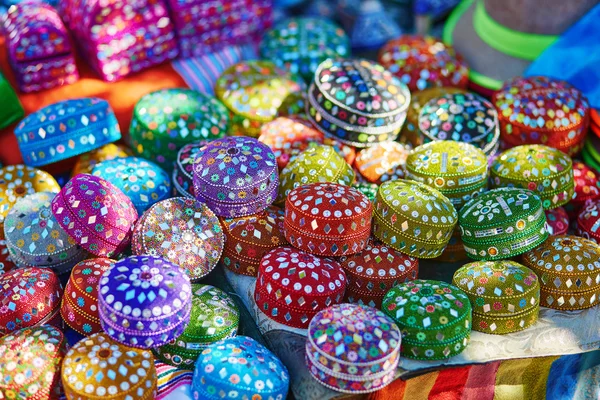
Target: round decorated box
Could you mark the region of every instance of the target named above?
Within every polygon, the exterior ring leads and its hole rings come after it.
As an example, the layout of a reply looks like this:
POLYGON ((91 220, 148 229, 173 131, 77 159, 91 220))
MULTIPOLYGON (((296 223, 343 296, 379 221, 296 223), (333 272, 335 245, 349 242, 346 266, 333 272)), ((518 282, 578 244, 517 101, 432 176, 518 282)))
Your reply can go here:
POLYGON ((536 275, 531 269, 513 261, 479 261, 466 264, 456 271, 453 277, 453 284, 463 290, 469 298, 473 311, 472 329, 478 331, 490 334, 506 334, 521 331, 533 325, 538 319, 540 300, 540 284, 536 275))
POLYGON ((508 188, 497 188, 489 191, 470 201, 461 208, 458 218, 463 243, 469 257, 479 260, 496 260, 514 257, 538 246, 548 238, 548 231, 546 219, 542 202, 538 195, 526 189, 508 188))
POLYGON ((578 310, 588 308, 600 303, 600 246, 595 242, 579 237, 571 235, 562 235, 551 238, 539 247, 528 252, 523 255, 523 264, 532 269, 539 278, 541 287, 540 292, 540 305, 546 307, 562 310, 578 310))
POLYGON ((530 190, 538 194, 541 198, 545 209, 549 209, 561 206, 569 202, 574 194, 574 184, 572 164, 571 158, 559 150, 541 145, 524 145, 515 147, 504 152, 495 160, 490 170, 490 177, 491 187, 516 187, 530 190))
POLYGON ((224 246, 224 235, 218 219, 214 213, 204 204, 194 199, 180 197, 176 197, 158 202, 145 212, 136 224, 132 237, 132 252, 140 256, 147 255, 161 257, 183 268, 191 280, 195 281, 205 276, 214 269, 221 256, 224 246))
POLYGON ((72 329, 85 336, 102 331, 100 323, 98 308, 98 288, 101 277, 115 262, 115 260, 104 258, 95 258, 82 261, 75 265, 71 271, 71 274, 65 288, 61 304, 60 312, 64 322, 72 329))
POLYGON ((151 256, 130 256, 115 263, 102 276, 98 289, 98 308, 102 329, 114 340, 127 346, 146 349, 164 345, 181 334, 189 322, 191 306, 191 286, 189 278, 183 269, 163 258, 151 256))
POLYGON ((211 96, 189 89, 175 88, 156 91, 144 96, 136 103, 130 128, 129 143, 135 154, 139 156, 157 163, 169 173, 172 169, 178 150, 185 145, 203 140, 210 140, 222 138, 230 131, 231 123, 227 108, 219 101, 211 96))
POLYGON ((462 352, 468 344, 471 332, 472 308, 467 295, 457 287, 441 281, 419 279, 414 281, 398 285, 389 291, 383 301, 382 311, 395 321, 402 333, 402 342, 401 353, 403 357, 422 360, 434 360, 450 358, 462 352))
POLYGON ((209 143, 208 141, 201 141, 197 143, 191 143, 184 146, 179 150, 172 175, 173 191, 173 195, 176 196, 195 198, 193 182, 193 175, 194 161, 197 154, 202 147, 209 143))
POLYGON ((244 275, 253 276, 257 275, 260 263, 264 255, 274 248, 288 243, 284 235, 284 211, 274 206, 270 207, 258 214, 242 217, 220 220, 226 240, 223 252, 222 263, 233 272, 244 275))
POLYGON ((550 236, 556 236, 566 234, 569 228, 570 223, 569 216, 564 207, 558 207, 550 210, 545 210, 546 217, 548 225, 547 226, 548 232, 550 236))
POLYGON ((381 308, 381 303, 386 293, 393 287, 400 283, 408 282, 417 278, 419 267, 418 259, 399 252, 378 241, 369 239, 366 247, 359 253, 353 255, 340 257, 339 261, 347 277, 347 284, 345 298, 349 303, 356 303, 381 308))
POLYGON ((594 201, 586 205, 580 212, 577 219, 577 235, 593 241, 600 244, 600 233, 598 230, 600 227, 600 201, 594 201))
POLYGON ((0 273, 5 272, 14 267, 14 262, 10 260, 8 248, 6 247, 3 224, 6 217, 11 209, 18 200, 28 195, 38 192, 45 192, 58 193, 60 190, 60 186, 52 176, 46 172, 41 170, 23 165, 11 165, 0 168, 0 273))
POLYGON ((347 282, 344 272, 339 263, 332 259, 320 258, 300 250, 287 246, 283 246, 272 250, 263 257, 259 268, 254 295, 257 306, 266 315, 275 321, 288 326, 305 329, 314 315, 320 310, 342 301, 347 282))
POLYGON ((114 142, 122 137, 117 119, 110 105, 106 100, 98 98, 79 98, 66 100, 49 105, 27 116, 19 123, 14 132, 25 164, 32 166, 42 166, 76 156, 98 148, 106 144, 114 142))
POLYGON ((62 286, 56 274, 48 268, 30 267, 14 269, 0 276, 0 336, 24 328, 50 324, 61 328, 62 324, 59 313, 62 293, 62 286))
POLYGON ((445 44, 440 40, 430 36, 410 35, 403 35, 386 43, 379 51, 378 62, 395 75, 414 92, 433 87, 456 87, 467 90, 469 69, 463 58, 456 52, 452 46, 445 44))
POLYGON ((463 243, 468 256, 477 260, 494 260, 511 258, 538 246, 548 238, 547 222, 541 200, 538 195, 526 189, 510 188, 497 188, 489 191, 470 201, 461 208, 459 215, 459 224, 463 243))
POLYGON ((405 119, 411 97, 408 88, 392 74, 380 65, 364 59, 328 59, 319 65, 312 83, 308 91, 307 114, 314 126, 328 136, 355 147, 366 147, 375 143, 395 140, 405 119))
POLYGON ((321 145, 316 145, 310 147, 301 153, 282 170, 280 176, 280 183, 278 196, 275 203, 278 205, 283 205, 290 192, 294 189, 302 185, 320 182, 330 182, 342 185, 350 185, 354 182, 355 176, 353 169, 346 162, 331 146, 321 145))
POLYGON ((573 161, 574 194, 570 202, 565 205, 565 207, 571 218, 576 218, 579 212, 587 202, 600 200, 600 176, 594 169, 579 161, 573 161))
POLYGON ((192 305, 190 317, 190 322, 181 335, 169 343, 154 349, 156 356, 164 362, 179 368, 194 369, 196 361, 203 350, 215 342, 236 335, 239 321, 239 312, 233 299, 223 291, 213 286, 200 284, 192 284, 192 305))
POLYGON ((131 156, 132 154, 131 150, 127 147, 120 144, 110 143, 95 150, 83 154, 79 156, 72 170, 71 177, 82 173, 91 174, 93 169, 98 163, 109 160, 131 156))
POLYGON ((64 359, 62 369, 62 382, 67 400, 97 400, 101 399, 122 400, 132 399, 141 400, 150 400, 155 398, 157 385, 157 375, 151 351, 126 346, 114 341, 105 332, 100 332, 78 342, 68 351, 64 359))
POLYGON ((136 157, 115 158, 117 159, 103 161, 95 166, 92 171, 92 175, 100 177, 110 182, 118 188, 129 197, 139 216, 155 203, 171 196, 171 184, 169 175, 155 163, 136 157))
POLYGON ((24 197, 17 201, 8 214, 4 222, 4 233, 7 246, 13 262, 19 267, 27 267, 32 266, 52 268, 58 274, 67 272, 78 262, 86 256, 85 250, 77 244, 75 240, 66 233, 58 223, 51 211, 51 201, 57 194, 49 192, 38 192, 24 197))
POLYGON ((438 191, 424 184, 415 181, 401 180, 397 180, 384 183, 379 187, 373 211, 373 235, 387 245, 405 254, 420 258, 434 258, 439 256, 445 248, 451 237, 457 221, 457 213, 450 200, 438 191))
POLYGON ((117 254, 124 250, 130 242, 133 226, 138 216, 136 210, 128 197, 119 189, 109 182, 99 177, 85 174, 80 174, 72 178, 52 200, 52 212, 58 223, 80 246, 96 256, 107 257, 117 254))
POLYGON ((294 158, 309 147, 311 143, 323 144, 324 135, 319 131, 311 127, 309 123, 300 118, 288 117, 279 117, 262 126, 260 135, 257 139, 271 148, 277 159, 277 163, 280 170, 282 169, 294 158))
POLYGON ((354 165, 360 174, 366 181, 379 184, 387 181, 404 178, 405 172, 406 161, 410 151, 409 147, 397 142, 385 142, 375 144, 367 148, 362 150, 357 154, 354 165))
POLYGON ((289 374, 283 363, 265 347, 250 337, 238 336, 217 342, 203 350, 197 361, 192 381, 192 396, 194 400, 217 400, 238 398, 243 399, 282 400, 286 399, 289 387, 289 374))
POLYGON ((484 98, 472 93, 452 93, 433 98, 422 107, 418 120, 419 128, 425 137, 425 141, 449 140, 460 141, 472 144, 480 149, 487 155, 493 154, 498 147, 499 132, 498 115, 492 104, 484 98))
POLYGON ((422 145, 414 149, 408 156, 406 162, 406 178, 426 184, 438 190, 447 197, 458 211, 467 202, 487 189, 488 173, 488 164, 486 155, 478 148, 468 143, 445 140, 440 140, 422 145))
POLYGON ((292 73, 300 75, 307 82, 311 81, 319 64, 329 58, 342 58, 350 56, 350 40, 344 31, 334 23, 327 19, 308 17, 292 17, 277 23, 270 31, 266 32, 260 44, 260 54, 263 59, 271 60, 279 67, 284 68, 292 73))
POLYGON ((290 192, 286 200, 284 224, 284 234, 289 243, 298 248, 307 252, 321 256, 340 256, 358 253, 365 247, 371 231, 371 222, 373 205, 368 198, 357 190, 347 186, 330 183, 315 183, 298 187, 290 192))
POLYGON ((515 146, 525 144, 543 144, 560 150, 570 155, 576 154, 581 147, 586 135, 590 118, 590 109, 589 104, 582 92, 566 82, 552 78, 540 76, 514 78, 505 82, 502 88, 494 93, 492 101, 498 112, 502 139, 508 146, 515 146))
POLYGON ((53 326, 45 325, 37 327, 25 328, 7 335, 0 338, 0 375, 2 379, 0 383, 0 393, 4 399, 17 399, 30 400, 59 398, 61 394, 60 383, 61 365, 66 349, 66 341, 61 331, 53 326))
POLYGON ((447 94, 466 93, 466 91, 455 87, 433 87, 420 91, 411 93, 411 101, 407 113, 406 121, 403 125, 400 133, 398 139, 400 143, 410 144, 414 147, 419 146, 425 143, 425 138, 419 127, 419 116, 422 108, 431 100, 447 94))
POLYGON ((402 337, 399 327, 382 312, 372 307, 350 304, 338 304, 322 310, 313 318, 308 327, 305 358, 311 375, 321 384, 338 392, 355 394, 375 392, 392 382, 399 362, 402 337))
POLYGON ((232 122, 230 133, 236 136, 242 136, 259 137, 261 126, 279 116, 294 115, 300 113, 304 108, 304 94, 307 88, 301 77, 278 67, 271 61, 259 60, 239 62, 225 70, 218 79, 215 85, 215 93, 217 98, 223 102, 231 114, 232 122))
POLYGON ((460 228, 457 224, 452 235, 448 244, 442 253, 437 259, 438 260, 444 262, 455 262, 462 261, 470 259, 469 258, 466 253, 464 245, 462 241, 460 228))
POLYGON ((194 171, 193 180, 195 198, 207 204, 216 215, 224 217, 237 217, 254 214, 263 210, 273 203, 277 195, 277 191, 279 186, 278 169, 275 155, 269 147, 255 139, 247 137, 231 137, 214 141, 201 148, 196 155, 194 163, 194 171))

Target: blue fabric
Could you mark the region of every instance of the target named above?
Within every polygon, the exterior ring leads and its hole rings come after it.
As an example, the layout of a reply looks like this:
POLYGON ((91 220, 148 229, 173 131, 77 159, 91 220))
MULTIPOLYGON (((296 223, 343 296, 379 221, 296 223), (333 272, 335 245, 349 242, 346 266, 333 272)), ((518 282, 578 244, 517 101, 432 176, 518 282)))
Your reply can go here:
POLYGON ((558 40, 549 47, 533 62, 525 72, 525 76, 543 75, 567 81, 580 90, 587 96, 592 107, 600 109, 600 50, 599 46, 600 30, 600 5, 597 5, 580 20, 560 36, 558 40))

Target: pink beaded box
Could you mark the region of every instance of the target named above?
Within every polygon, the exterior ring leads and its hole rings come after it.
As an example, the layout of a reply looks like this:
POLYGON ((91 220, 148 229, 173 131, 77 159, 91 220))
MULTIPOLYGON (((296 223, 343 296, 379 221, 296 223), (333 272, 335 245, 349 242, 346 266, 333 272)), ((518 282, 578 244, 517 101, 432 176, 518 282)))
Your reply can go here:
POLYGON ((56 10, 49 5, 39 2, 27 2, 10 7, 3 21, 3 28, 7 43, 9 62, 15 74, 20 90, 24 92, 33 92, 73 83, 78 80, 79 76, 75 62, 73 47, 67 30, 56 10))
POLYGON ((177 40, 164 0, 60 0, 62 14, 67 24, 77 38, 86 59, 105 81, 115 81, 131 73, 140 71, 174 58, 178 55, 177 40))
POLYGON ((263 32, 272 25, 272 0, 168 0, 169 5, 180 47, 180 55, 185 58, 203 55, 207 52, 213 51, 228 45, 246 43, 259 40, 263 32))

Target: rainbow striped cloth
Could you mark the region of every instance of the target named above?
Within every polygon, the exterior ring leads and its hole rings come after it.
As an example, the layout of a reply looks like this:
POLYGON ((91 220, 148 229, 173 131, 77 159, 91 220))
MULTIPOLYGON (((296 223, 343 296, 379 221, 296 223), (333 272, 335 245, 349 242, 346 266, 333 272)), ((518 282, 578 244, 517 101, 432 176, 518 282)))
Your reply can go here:
POLYGON ((450 368, 425 374, 406 380, 398 379, 389 386, 380 391, 369 396, 367 400, 419 400, 423 399, 446 400, 509 400, 550 399, 563 400, 600 399, 600 350, 591 352, 557 357, 548 357, 508 360, 461 367, 450 368))

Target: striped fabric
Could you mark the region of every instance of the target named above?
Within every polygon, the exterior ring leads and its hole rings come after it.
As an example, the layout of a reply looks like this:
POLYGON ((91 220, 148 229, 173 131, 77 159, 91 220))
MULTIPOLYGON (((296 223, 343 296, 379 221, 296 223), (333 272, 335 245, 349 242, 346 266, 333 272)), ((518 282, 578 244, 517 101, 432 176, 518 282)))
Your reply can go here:
POLYGON ((369 396, 367 400, 382 400, 386 399, 403 400, 424 400, 428 399, 439 400, 509 400, 544 399, 570 400, 589 399, 600 399, 600 351, 563 356, 508 360, 470 366, 451 368, 426 374, 406 380, 398 380, 382 390, 369 396))
POLYGON ((160 400, 165 398, 182 385, 191 384, 193 375, 193 371, 179 369, 159 361, 155 361, 155 365, 158 377, 158 392, 155 399, 160 400))
POLYGON ((221 73, 229 67, 239 62, 258 58, 256 46, 252 44, 228 47, 212 53, 199 57, 173 60, 172 65, 175 70, 184 80, 190 88, 208 94, 214 94, 214 86, 221 73))

